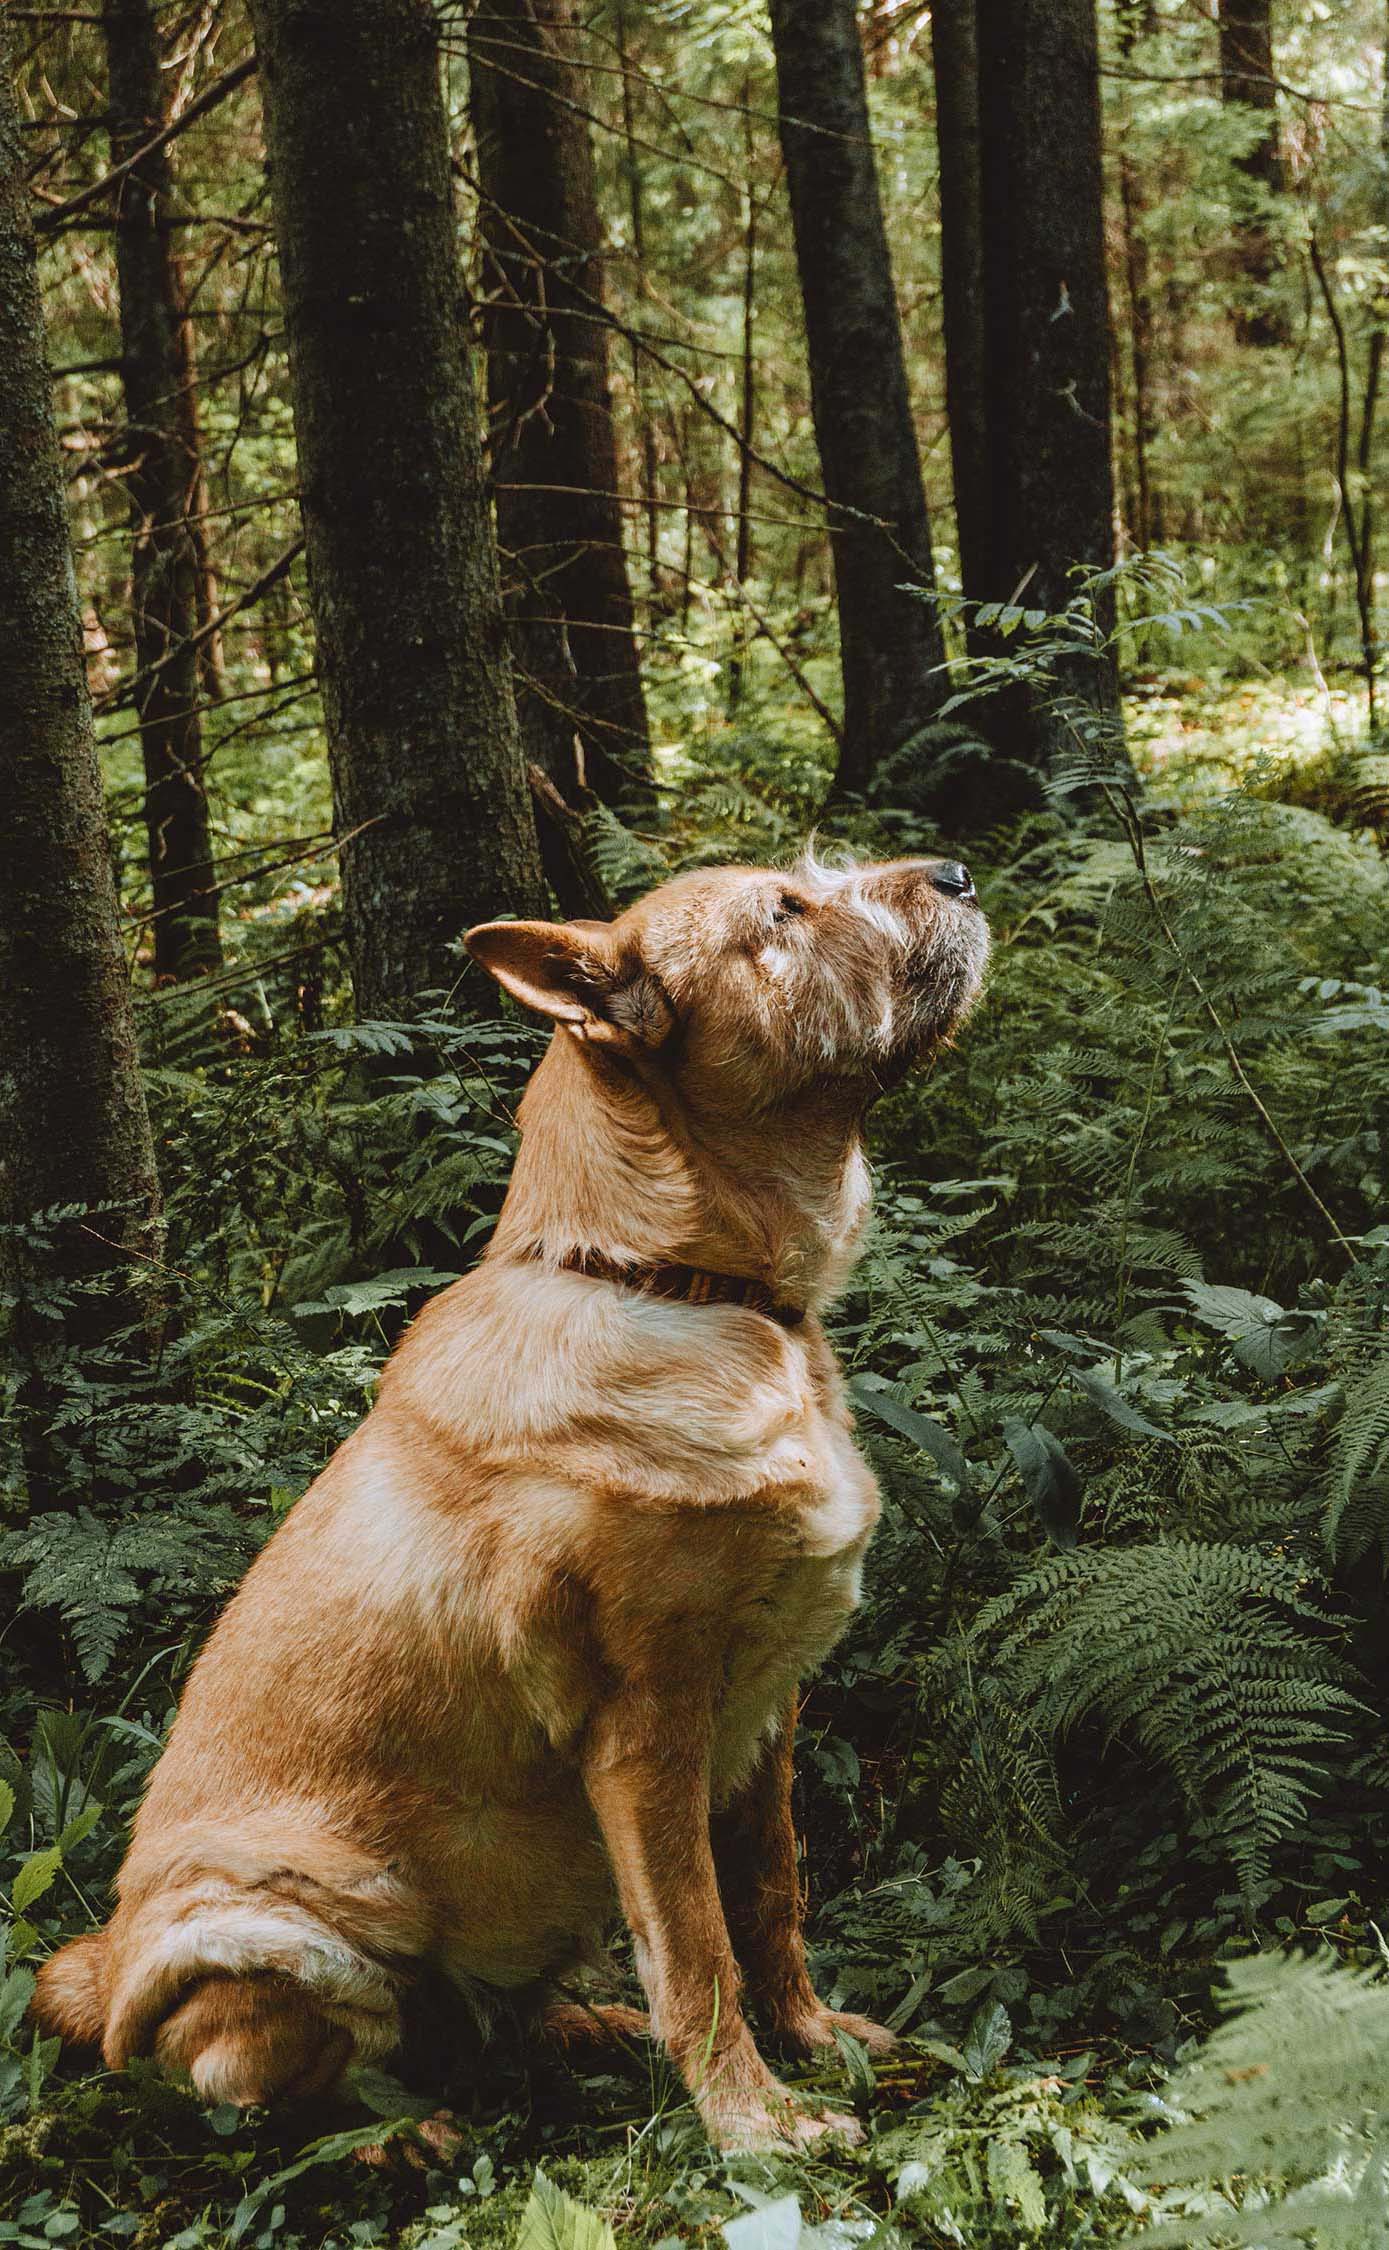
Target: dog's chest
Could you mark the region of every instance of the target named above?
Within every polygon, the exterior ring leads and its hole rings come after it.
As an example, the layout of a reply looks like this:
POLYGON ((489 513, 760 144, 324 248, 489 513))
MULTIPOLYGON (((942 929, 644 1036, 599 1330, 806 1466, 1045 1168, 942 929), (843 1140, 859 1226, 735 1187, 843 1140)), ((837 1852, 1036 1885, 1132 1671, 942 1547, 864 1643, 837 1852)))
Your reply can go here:
POLYGON ((822 1424, 815 1449, 820 1474, 796 1507, 793 1535, 778 1566, 731 1606, 731 1628, 725 1654, 723 1700, 715 1739, 713 1780, 716 1797, 723 1798, 746 1777, 769 1727, 784 1713, 796 1685, 820 1662, 839 1637, 860 1598, 863 1562, 880 1509, 875 1480, 846 1432, 822 1424))

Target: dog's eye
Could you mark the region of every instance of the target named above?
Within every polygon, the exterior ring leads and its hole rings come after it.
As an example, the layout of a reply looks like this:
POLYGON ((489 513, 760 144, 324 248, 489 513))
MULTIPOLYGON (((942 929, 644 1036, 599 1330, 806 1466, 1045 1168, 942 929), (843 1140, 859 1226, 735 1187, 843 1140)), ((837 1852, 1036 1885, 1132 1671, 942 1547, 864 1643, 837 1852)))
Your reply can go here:
POLYGON ((779 923, 804 915, 808 912, 807 904, 801 897, 791 891, 785 891, 780 894, 773 919, 779 923))

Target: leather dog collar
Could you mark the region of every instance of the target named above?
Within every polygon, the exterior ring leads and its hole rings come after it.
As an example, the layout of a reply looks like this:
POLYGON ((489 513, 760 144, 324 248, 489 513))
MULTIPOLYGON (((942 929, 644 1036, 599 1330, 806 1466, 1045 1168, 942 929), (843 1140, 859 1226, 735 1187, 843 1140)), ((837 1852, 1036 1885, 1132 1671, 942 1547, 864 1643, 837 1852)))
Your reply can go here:
POLYGON ((669 1299, 694 1304, 733 1303, 758 1312, 789 1329, 800 1325, 805 1320, 805 1309, 777 1297, 766 1284, 758 1280, 675 1263, 647 1264, 617 1261, 594 1250, 575 1250, 560 1261, 561 1270, 582 1274, 669 1299))

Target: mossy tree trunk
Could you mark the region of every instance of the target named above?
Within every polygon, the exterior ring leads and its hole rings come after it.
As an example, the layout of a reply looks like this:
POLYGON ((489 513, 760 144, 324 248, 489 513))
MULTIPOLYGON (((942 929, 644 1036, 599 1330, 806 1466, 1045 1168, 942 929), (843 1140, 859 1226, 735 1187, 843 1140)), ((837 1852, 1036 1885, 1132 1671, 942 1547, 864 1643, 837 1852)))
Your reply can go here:
MULTIPOLYGON (((192 521, 203 490, 180 279, 173 247, 170 159, 167 144, 140 155, 116 191, 114 212, 126 426, 123 467, 131 512, 135 695, 143 753, 155 971, 177 981, 219 967, 221 955, 200 722, 200 663, 193 637, 199 622, 200 537, 192 521)), ((168 121, 153 0, 104 0, 102 29, 107 55, 111 162, 118 165, 137 155, 168 121)))
POLYGON ((805 324, 813 415, 834 551, 844 696, 840 789, 857 793, 870 786, 877 766, 936 718, 949 692, 937 609, 930 531, 872 141, 855 0, 770 0, 779 115, 805 324))
POLYGON ((452 943, 469 924, 500 914, 544 912, 545 892, 516 719, 456 249, 448 131, 440 81, 437 19, 429 0, 252 0, 281 273, 312 607, 329 741, 349 949, 359 1015, 393 1013, 424 988, 452 987, 461 972, 452 943))
POLYGON ((603 237, 586 109, 593 96, 578 67, 576 17, 570 0, 483 0, 469 22, 470 95, 482 201, 486 338, 497 516, 523 668, 532 676, 520 696, 524 730, 543 760, 557 709, 570 706, 569 738, 578 729, 588 783, 606 802, 649 813, 652 804, 650 745, 626 556, 604 306, 603 237), (569 669, 545 653, 567 643, 569 669))
POLYGON ((91 712, 28 204, 23 147, 6 30, 0 23, 0 650, 0 1179, 0 1270, 15 1299, 26 1421, 31 1431, 41 1410, 46 1374, 64 1353, 140 1325, 150 1309, 145 1280, 158 1240, 158 1194, 152 1142, 140 1074, 91 712), (114 1269, 115 1285, 92 1291, 92 1275, 114 1269))

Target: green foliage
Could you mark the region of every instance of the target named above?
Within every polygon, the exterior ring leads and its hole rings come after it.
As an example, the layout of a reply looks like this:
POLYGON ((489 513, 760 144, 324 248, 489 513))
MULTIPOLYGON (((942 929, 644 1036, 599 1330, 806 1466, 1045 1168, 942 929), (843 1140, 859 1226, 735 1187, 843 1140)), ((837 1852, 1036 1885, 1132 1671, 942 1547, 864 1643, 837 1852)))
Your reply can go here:
POLYGON ((1229 1965, 1224 2020, 1164 2089, 1160 2112, 1170 2122, 1143 2154, 1137 2176, 1156 2187, 1194 2190, 1183 2216, 1133 2238, 1136 2243, 1255 2243, 1274 2246, 1316 2244, 1319 2250, 1370 2250, 1389 2241, 1389 2107, 1385 2093, 1384 2056, 1389 2034, 1389 1990, 1380 1971, 1337 1966, 1334 1955, 1323 1952, 1297 1959, 1258 1957, 1229 1965), (1208 2183, 1230 2183, 1213 2194, 1208 2183))
POLYGON ((1304 1823, 1334 1747, 1345 1738, 1358 1706, 1343 1684, 1347 1672, 1326 1640, 1327 1616, 1303 1567, 1252 1546, 1175 1539, 1085 1550, 1045 1560, 1024 1571, 977 1616, 960 1650, 946 1659, 945 1692, 957 1714, 963 1773, 987 1757, 989 1706, 998 1702, 1034 1742, 1061 1745, 1090 1720, 1172 1776, 1190 1808, 1207 1813, 1249 1893, 1266 1874, 1272 1845, 1304 1823))

